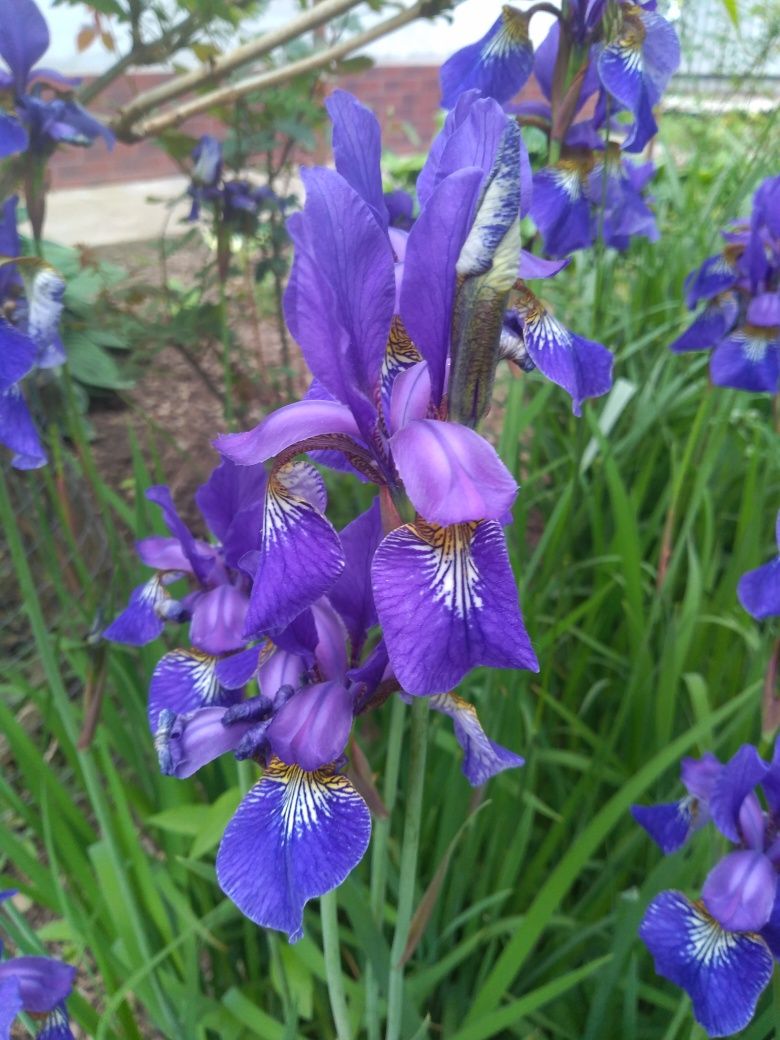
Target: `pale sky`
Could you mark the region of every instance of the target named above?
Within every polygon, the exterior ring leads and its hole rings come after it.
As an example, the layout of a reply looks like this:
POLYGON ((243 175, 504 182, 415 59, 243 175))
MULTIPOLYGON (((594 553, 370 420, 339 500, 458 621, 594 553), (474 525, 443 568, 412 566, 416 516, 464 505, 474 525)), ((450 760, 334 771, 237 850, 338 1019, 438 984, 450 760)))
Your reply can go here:
MULTIPOLYGON (((373 44, 366 50, 377 62, 421 64, 439 64, 454 51, 484 34, 498 15, 503 4, 498 0, 463 0, 452 14, 452 24, 440 17, 434 21, 420 20, 373 44)), ((51 0, 36 0, 49 22, 52 43, 43 63, 66 72, 86 74, 99 72, 112 63, 111 55, 97 42, 81 54, 77 53, 75 41, 80 29, 90 22, 85 8, 54 6, 51 0)), ((267 13, 253 24, 262 29, 282 23, 299 10, 291 0, 271 0, 267 13)), ((531 32, 534 43, 538 44, 544 37, 552 20, 548 14, 539 14, 532 19, 531 32)), ((365 6, 355 10, 362 15, 365 11, 364 26, 369 27, 378 17, 365 6)), ((247 22, 242 28, 242 37, 254 35, 252 23, 247 22)), ((522 1, 516 5, 522 8, 530 5, 522 1)), ((383 17, 388 18, 393 12, 388 10, 383 17)))

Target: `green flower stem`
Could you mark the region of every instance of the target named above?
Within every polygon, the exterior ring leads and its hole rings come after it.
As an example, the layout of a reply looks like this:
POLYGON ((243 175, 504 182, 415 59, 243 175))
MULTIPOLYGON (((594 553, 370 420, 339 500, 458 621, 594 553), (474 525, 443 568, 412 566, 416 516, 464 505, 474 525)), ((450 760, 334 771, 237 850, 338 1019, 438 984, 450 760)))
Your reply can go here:
POLYGON ((774 1032, 775 1040, 780 1040, 780 972, 775 968, 773 976, 773 994, 774 1032))
MULTIPOLYGON (((387 876, 387 851, 392 813, 396 800, 403 732, 406 713, 406 707, 399 696, 394 696, 391 705, 390 725, 382 797, 389 816, 375 822, 372 842, 371 857, 370 904, 372 915, 380 931, 382 930, 387 876)), ((379 982, 370 961, 365 970, 366 1008, 366 1026, 368 1040, 380 1040, 379 993, 379 982)))
POLYGON ((344 990, 339 943, 336 891, 333 890, 320 897, 320 908, 322 928, 322 939, 329 998, 338 1040, 351 1040, 352 1035, 344 990))
POLYGON ((406 947, 413 909, 421 820, 427 741, 428 703, 426 698, 418 697, 413 700, 411 711, 411 723, 409 776, 400 867, 399 891, 396 926, 390 957, 390 968, 388 980, 388 1010, 386 1040, 400 1040, 403 1004, 404 970, 401 960, 406 947))
POLYGON ((220 336, 222 343, 222 363, 223 369, 224 403, 223 407, 225 420, 228 426, 232 430, 234 425, 233 392, 233 376, 231 352, 231 336, 228 319, 228 310, 226 288, 224 280, 220 276, 219 283, 219 314, 220 336))

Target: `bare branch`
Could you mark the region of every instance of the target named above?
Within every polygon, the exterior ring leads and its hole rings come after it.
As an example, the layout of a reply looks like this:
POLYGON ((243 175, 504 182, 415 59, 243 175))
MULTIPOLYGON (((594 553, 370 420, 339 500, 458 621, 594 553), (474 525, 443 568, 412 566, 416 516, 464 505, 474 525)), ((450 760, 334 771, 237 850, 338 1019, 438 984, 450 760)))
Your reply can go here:
POLYGON ((193 99, 130 128, 128 140, 137 140, 155 135, 170 127, 178 125, 192 116, 218 105, 231 103, 249 93, 263 89, 278 86, 306 73, 317 71, 375 40, 387 35, 420 17, 431 17, 448 7, 449 3, 433 2, 429 0, 419 0, 415 4, 389 19, 332 47, 276 69, 267 71, 193 99))
POLYGON ((142 93, 121 109, 111 121, 110 126, 120 137, 144 114, 164 103, 191 91, 205 84, 220 80, 236 69, 266 54, 303 33, 318 27, 359 5, 364 0, 324 0, 296 18, 219 58, 209 61, 206 65, 142 93))

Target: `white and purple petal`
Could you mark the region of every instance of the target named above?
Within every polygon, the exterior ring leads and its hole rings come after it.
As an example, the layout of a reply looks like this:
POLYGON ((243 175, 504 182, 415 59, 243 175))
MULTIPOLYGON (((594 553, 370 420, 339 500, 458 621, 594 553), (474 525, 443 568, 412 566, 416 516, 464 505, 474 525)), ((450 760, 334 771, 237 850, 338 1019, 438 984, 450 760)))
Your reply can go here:
POLYGON ((464 753, 462 770, 471 786, 480 786, 503 770, 522 766, 525 760, 508 749, 490 740, 484 732, 475 707, 454 693, 445 693, 431 697, 430 704, 433 709, 449 716, 453 721, 455 736, 464 753))
POLYGON ((165 589, 161 575, 155 574, 151 579, 131 592, 127 607, 103 632, 103 637, 114 642, 135 646, 144 645, 152 641, 162 634, 166 617, 176 620, 177 606, 165 589))
POLYGON ((710 368, 712 380, 715 385, 755 392, 777 393, 780 388, 780 341, 777 337, 777 330, 764 330, 759 327, 744 326, 737 329, 716 347, 711 357, 710 368))
POLYGON ((238 721, 226 726, 223 720, 228 709, 223 706, 205 706, 178 715, 165 708, 159 715, 154 741, 162 774, 182 779, 189 777, 201 768, 223 754, 235 750, 240 743, 243 736, 253 728, 255 721, 238 721))
POLYGON ((541 170, 533 177, 533 196, 531 204, 531 216, 542 235, 545 252, 555 256, 564 256, 578 249, 586 248, 594 243, 595 225, 590 204, 585 195, 585 176, 582 168, 578 163, 568 160, 563 160, 555 165, 541 170))
POLYGON ((165 710, 177 715, 194 711, 199 708, 210 706, 228 706, 237 702, 241 695, 240 690, 225 688, 220 683, 216 671, 217 658, 194 649, 178 649, 165 654, 154 669, 149 690, 148 717, 152 733, 157 731, 160 715, 165 710))
POLYGON ((533 68, 534 56, 529 34, 529 20, 525 14, 505 4, 498 18, 480 40, 457 51, 441 66, 440 77, 442 93, 441 106, 447 109, 453 108, 461 94, 468 90, 477 89, 484 95, 493 98, 501 104, 510 100, 527 81, 533 68))
POLYGON ((471 668, 482 665, 538 670, 538 663, 522 620, 514 581, 500 524, 496 520, 477 523, 440 527, 423 524, 402 527, 385 537, 375 555, 372 568, 375 601, 393 669, 403 689, 416 696, 450 691, 471 668))
POLYGON ((630 810, 634 818, 656 843, 666 856, 683 846, 692 832, 694 819, 694 811, 697 804, 694 799, 686 798, 676 802, 647 806, 633 805, 630 810))
POLYGON ((245 915, 260 926, 286 931, 292 943, 303 936, 303 909, 308 900, 337 888, 362 858, 369 843, 371 824, 368 807, 346 777, 326 769, 310 773, 273 759, 260 782, 247 794, 227 828, 217 856, 217 875, 220 886, 245 915))
POLYGON ((653 956, 656 972, 686 990, 692 1001, 695 1018, 710 1036, 727 1036, 742 1030, 753 1017, 758 999, 770 980, 773 969, 772 955, 763 939, 759 935, 734 933, 725 930, 697 903, 690 902, 681 892, 670 891, 659 894, 648 907, 640 928, 640 935, 653 956))
POLYGON ((36 1035, 36 1040, 75 1040, 71 1030, 68 1015, 63 1002, 51 1010, 45 1017, 36 1035))

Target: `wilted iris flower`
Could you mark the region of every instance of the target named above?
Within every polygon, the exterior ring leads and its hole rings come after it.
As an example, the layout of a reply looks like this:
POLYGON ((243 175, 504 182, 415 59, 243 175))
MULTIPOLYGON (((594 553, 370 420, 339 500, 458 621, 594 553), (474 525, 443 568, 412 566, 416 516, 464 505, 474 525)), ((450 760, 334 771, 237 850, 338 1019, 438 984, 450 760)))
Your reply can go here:
POLYGON ((780 225, 777 215, 780 198, 780 176, 765 179, 755 194, 750 221, 733 226, 723 233, 725 245, 721 253, 708 259, 685 280, 686 304, 693 311, 703 300, 704 306, 693 322, 669 347, 676 353, 711 349, 710 374, 715 385, 756 392, 777 393, 780 389, 780 225))
POLYGON ((735 847, 712 868, 696 901, 677 891, 662 892, 650 903, 639 932, 654 958, 657 972, 685 989, 692 1001, 695 1018, 711 1036, 727 1036, 742 1030, 752 1018, 759 996, 771 978, 775 959, 780 958, 780 906, 777 895, 780 860, 780 740, 770 763, 763 761, 754 747, 745 744, 724 766, 711 754, 698 761, 684 759, 682 773, 688 796, 678 802, 654 807, 633 807, 634 815, 665 853, 673 852, 709 820, 735 847))
MULTIPOLYGON (((30 1014, 36 1024, 36 1040, 73 1040, 65 1003, 72 990, 76 972, 74 968, 57 959, 38 956, 22 956, 0 961, 0 1040, 10 1040, 13 1021, 22 1013, 30 1014)), ((12 897, 16 893, 9 891, 0 893, 0 902, 12 897)), ((0 958, 2 955, 2 943, 0 943, 0 958)))
POLYGON ((35 369, 53 368, 63 363, 67 357, 58 331, 66 283, 51 267, 39 261, 20 257, 21 248, 16 223, 17 196, 11 196, 3 205, 0 217, 0 442, 14 453, 12 465, 20 469, 38 468, 47 462, 36 426, 21 390, 20 382, 35 369), (18 263, 20 259, 30 271, 27 295, 18 263))
POLYGON ((757 619, 762 620, 769 617, 780 616, 780 511, 776 523, 776 536, 778 547, 778 554, 774 559, 763 565, 744 574, 740 579, 737 590, 739 599, 745 610, 757 619))

